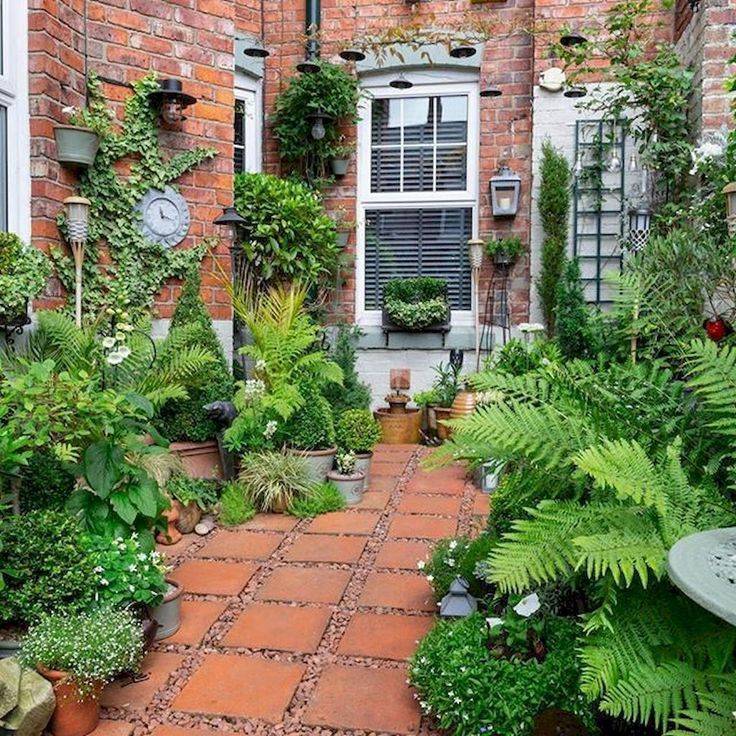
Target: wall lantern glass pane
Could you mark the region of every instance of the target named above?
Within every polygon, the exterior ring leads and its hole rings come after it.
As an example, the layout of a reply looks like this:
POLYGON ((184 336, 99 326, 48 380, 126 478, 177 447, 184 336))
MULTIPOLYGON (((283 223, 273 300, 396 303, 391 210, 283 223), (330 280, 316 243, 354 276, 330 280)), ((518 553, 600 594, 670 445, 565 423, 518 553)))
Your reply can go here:
POLYGON ((490 186, 492 209, 494 217, 512 217, 516 215, 518 211, 521 181, 519 175, 514 172, 504 164, 499 170, 498 174, 491 178, 490 182, 490 186))

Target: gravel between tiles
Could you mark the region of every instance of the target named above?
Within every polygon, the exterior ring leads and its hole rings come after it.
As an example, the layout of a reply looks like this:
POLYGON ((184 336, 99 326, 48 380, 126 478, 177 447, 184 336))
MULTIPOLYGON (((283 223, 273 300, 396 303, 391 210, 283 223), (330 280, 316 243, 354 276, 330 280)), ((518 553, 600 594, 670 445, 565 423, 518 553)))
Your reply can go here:
MULTIPOLYGON (((156 651, 176 654, 184 658, 147 704, 144 697, 138 711, 133 709, 135 697, 131 694, 131 708, 104 708, 104 718, 125 721, 134 726, 134 736, 145 736, 163 724, 191 729, 229 731, 248 734, 269 735, 363 736, 368 733, 409 733, 421 736, 439 736, 426 719, 419 721, 416 709, 416 725, 382 731, 367 724, 362 729, 346 728, 339 724, 324 726, 308 725, 305 721, 319 683, 328 668, 334 665, 366 666, 372 670, 403 670, 406 662, 360 656, 344 656, 337 653, 340 642, 351 619, 358 612, 430 616, 434 614, 415 610, 399 610, 380 606, 362 607, 359 602, 369 576, 374 572, 417 578, 417 571, 378 569, 375 564, 377 554, 388 537, 388 530, 404 495, 405 488, 429 450, 419 447, 397 449, 382 445, 376 452, 376 462, 406 462, 403 472, 394 478, 396 483, 384 511, 350 510, 351 514, 381 513, 377 524, 356 564, 288 562, 287 555, 296 540, 304 536, 311 520, 301 520, 284 537, 268 559, 256 562, 218 556, 217 560, 259 566, 240 594, 231 596, 185 595, 187 600, 212 600, 226 603, 226 608, 211 626, 197 647, 161 642, 155 647, 156 651), (225 647, 222 642, 238 618, 254 601, 275 570, 284 567, 344 571, 351 577, 338 604, 322 606, 332 614, 316 651, 311 654, 299 654, 275 650, 225 647), (280 722, 273 724, 254 718, 209 715, 178 710, 171 706, 209 655, 223 654, 250 655, 270 661, 300 665, 305 668, 280 722)), ((476 489, 467 481, 462 489, 462 501, 458 518, 458 533, 469 533, 473 526, 473 509, 476 489)), ((204 547, 219 531, 192 542, 170 561, 175 569, 187 561, 207 559, 204 547)), ((304 608, 316 605, 294 601, 284 604, 304 608)), ((447 476, 443 474, 432 487, 439 491, 447 476)), ((405 699, 397 707, 403 716, 408 716, 405 699)), ((242 693, 247 693, 248 683, 243 681, 239 688, 242 693)), ((376 700, 375 709, 382 709, 385 704, 376 700)), ((211 682, 211 688, 218 689, 218 682, 211 682)), ((385 476, 381 476, 380 486, 385 486, 385 476)), ((247 697, 234 692, 232 698, 247 697)))

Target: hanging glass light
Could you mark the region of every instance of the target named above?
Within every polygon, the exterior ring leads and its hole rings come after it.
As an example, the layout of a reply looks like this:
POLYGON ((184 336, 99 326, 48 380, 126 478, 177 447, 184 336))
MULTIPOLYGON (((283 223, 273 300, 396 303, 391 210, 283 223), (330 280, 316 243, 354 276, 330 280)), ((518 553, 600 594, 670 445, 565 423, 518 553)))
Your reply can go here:
POLYGON ((636 252, 645 247, 649 239, 651 223, 652 212, 651 208, 644 199, 632 205, 628 212, 628 233, 627 244, 630 251, 636 252))
POLYGON ((311 136, 314 140, 323 140, 326 135, 326 128, 325 123, 332 118, 321 110, 319 107, 315 112, 308 115, 307 118, 312 123, 311 136))
POLYGON ((516 215, 518 211, 521 180, 520 176, 510 169, 506 164, 502 164, 496 175, 491 178, 490 183, 490 187, 492 211, 494 217, 512 217, 516 215))
POLYGON ((410 89, 414 86, 412 82, 406 78, 402 71, 398 77, 392 80, 389 84, 392 88, 402 90, 406 90, 410 89))

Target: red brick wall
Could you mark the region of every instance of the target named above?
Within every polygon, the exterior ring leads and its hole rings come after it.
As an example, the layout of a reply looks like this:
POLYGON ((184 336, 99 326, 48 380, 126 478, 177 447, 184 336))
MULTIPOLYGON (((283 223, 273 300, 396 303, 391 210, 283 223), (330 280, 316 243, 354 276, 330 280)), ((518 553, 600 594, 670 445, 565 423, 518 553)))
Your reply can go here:
MULTIPOLYGON (((179 130, 160 134, 164 150, 172 153, 200 145, 216 148, 219 155, 178 180, 191 209, 191 231, 179 248, 189 248, 206 236, 218 233, 211 222, 232 199, 233 40, 235 33, 235 0, 87 0, 88 67, 102 75, 121 82, 133 82, 152 70, 163 76, 183 79, 186 89, 198 98, 198 103, 187 111, 187 119, 179 130)), ((72 193, 76 175, 57 165, 53 137, 53 124, 62 121, 62 107, 80 104, 83 98, 83 0, 30 0, 30 87, 32 150, 33 241, 42 249, 60 241, 54 220, 64 198, 72 193)), ((203 268, 203 295, 216 319, 228 319, 232 312, 226 296, 218 287, 213 259, 208 259, 203 268)), ((156 302, 159 317, 170 317, 179 288, 177 284, 165 287, 156 302)), ((105 93, 120 113, 129 90, 122 86, 104 84, 105 93)), ((225 269, 230 265, 227 243, 220 244, 215 254, 225 269)), ((50 304, 42 299, 41 306, 50 304)))

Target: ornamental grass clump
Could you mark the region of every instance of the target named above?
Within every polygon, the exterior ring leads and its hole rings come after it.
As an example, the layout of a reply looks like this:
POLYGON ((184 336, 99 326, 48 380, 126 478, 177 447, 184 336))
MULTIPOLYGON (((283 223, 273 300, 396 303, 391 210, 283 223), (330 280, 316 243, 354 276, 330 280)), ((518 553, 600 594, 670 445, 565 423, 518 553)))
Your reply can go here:
POLYGON ((449 319, 450 311, 446 280, 428 277, 419 277, 410 279, 397 279, 389 281, 384 287, 383 305, 386 316, 397 326, 410 330, 420 330, 438 324, 445 324, 449 319))
POLYGON ((96 696, 104 685, 110 682, 120 673, 137 670, 143 655, 143 638, 141 625, 131 612, 122 610, 102 609, 90 613, 74 614, 65 613, 47 616, 30 629, 23 642, 19 659, 22 664, 33 669, 40 665, 46 669, 66 672, 79 690, 81 696, 96 696))
POLYGON ((293 454, 277 452, 248 453, 242 457, 239 481, 246 496, 259 511, 285 510, 298 499, 312 497, 315 493, 317 485, 311 475, 308 461, 303 457, 293 454))

